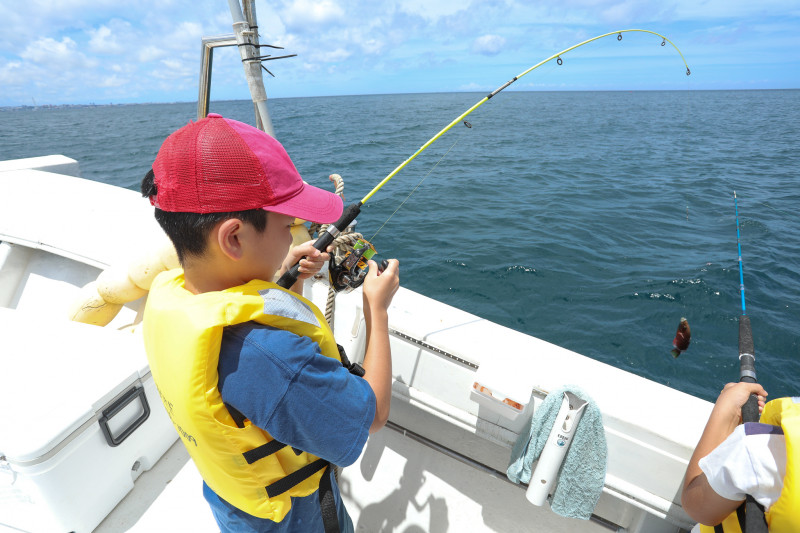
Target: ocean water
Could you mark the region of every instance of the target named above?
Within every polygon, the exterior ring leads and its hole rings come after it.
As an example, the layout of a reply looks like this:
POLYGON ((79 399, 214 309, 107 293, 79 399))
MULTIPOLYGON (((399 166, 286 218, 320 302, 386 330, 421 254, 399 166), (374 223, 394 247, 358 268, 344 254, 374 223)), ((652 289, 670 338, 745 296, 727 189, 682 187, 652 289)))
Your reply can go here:
MULTIPOLYGON (((357 229, 369 239, 404 200, 404 204, 372 240, 380 256, 400 259, 402 284, 427 296, 713 402, 724 383, 738 380, 738 319, 741 314, 733 191, 738 192, 747 311, 752 323, 758 377, 772 397, 797 394, 800 374, 800 137, 800 90, 778 91, 556 92, 503 92, 466 118, 470 126, 458 125, 411 163, 364 205, 357 229), (680 318, 687 317, 692 329, 692 346, 675 360, 669 352, 680 318)), ((269 104, 277 134, 307 182, 333 189, 326 176, 335 172, 344 176, 346 201, 357 201, 434 134, 484 95, 456 93, 274 99, 269 104)), ((195 117, 196 104, 180 103, 93 107, 3 110, 0 114, 0 160, 60 153, 80 161, 83 177, 137 189, 165 136, 195 117)), ((211 111, 252 124, 252 104, 246 101, 213 102, 211 111)))

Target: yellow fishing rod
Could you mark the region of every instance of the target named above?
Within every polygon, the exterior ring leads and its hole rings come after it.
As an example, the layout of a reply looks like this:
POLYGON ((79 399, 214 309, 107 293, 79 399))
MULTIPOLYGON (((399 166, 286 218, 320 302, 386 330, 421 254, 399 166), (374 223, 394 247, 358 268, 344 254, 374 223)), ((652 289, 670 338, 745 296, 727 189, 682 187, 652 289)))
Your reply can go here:
MULTIPOLYGON (((566 54, 573 50, 597 40, 614 35, 621 41, 623 33, 636 32, 651 34, 662 38, 661 46, 665 46, 667 42, 677 51, 686 68, 686 75, 690 76, 691 72, 682 53, 674 43, 666 37, 653 31, 641 29, 626 29, 606 33, 586 40, 565 49, 530 67, 508 81, 483 98, 452 121, 427 141, 408 158, 392 171, 358 202, 347 207, 338 221, 328 227, 327 231, 318 237, 314 244, 316 249, 324 252, 339 233, 347 228, 360 212, 361 206, 365 203, 390 180, 419 155, 457 124, 496 95, 524 76, 541 66, 553 60, 561 66, 562 62, 561 56, 566 54)), ((299 261, 278 280, 278 285, 287 288, 292 286, 298 279, 299 261)))

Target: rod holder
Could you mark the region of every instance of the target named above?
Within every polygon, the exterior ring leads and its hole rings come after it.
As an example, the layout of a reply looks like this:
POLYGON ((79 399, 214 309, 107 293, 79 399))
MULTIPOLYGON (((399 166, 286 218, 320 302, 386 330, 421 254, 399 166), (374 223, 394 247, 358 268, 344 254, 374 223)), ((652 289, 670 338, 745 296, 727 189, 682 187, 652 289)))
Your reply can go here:
POLYGON ((563 396, 562 403, 557 416, 529 482, 526 497, 533 505, 542 506, 546 500, 558 476, 559 471, 570 445, 576 429, 588 402, 566 390, 563 396))

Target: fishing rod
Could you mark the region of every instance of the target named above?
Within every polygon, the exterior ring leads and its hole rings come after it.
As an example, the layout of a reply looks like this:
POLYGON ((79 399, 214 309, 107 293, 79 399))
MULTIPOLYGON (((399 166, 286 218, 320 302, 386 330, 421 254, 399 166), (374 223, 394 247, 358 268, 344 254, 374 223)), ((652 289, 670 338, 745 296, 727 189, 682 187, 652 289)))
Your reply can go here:
MULTIPOLYGON (((734 198, 736 218, 739 274, 741 305, 742 314, 739 319, 739 331, 738 336, 740 368, 740 382, 757 383, 755 368, 754 346, 750 321, 749 317, 746 312, 740 230, 738 207, 738 199, 734 189, 734 198)), ((763 510, 749 493, 742 505, 745 506, 745 524, 742 532, 751 533, 767 533, 763 510)), ((743 422, 759 422, 758 398, 756 394, 751 394, 746 403, 741 409, 743 422)))
MULTIPOLYGON (((505 83, 483 98, 452 121, 427 141, 409 157, 392 171, 358 202, 347 207, 338 221, 328 226, 327 230, 317 238, 313 245, 315 249, 324 252, 340 232, 344 231, 360 213, 361 206, 365 203, 401 170, 454 126, 464 120, 467 116, 487 102, 496 95, 524 76, 543 65, 553 60, 559 65, 563 64, 562 56, 573 50, 597 40, 613 35, 617 35, 617 40, 621 41, 623 33, 636 32, 651 34, 662 38, 661 46, 665 46, 667 42, 677 51, 686 68, 686 75, 690 76, 691 72, 682 53, 674 43, 666 37, 653 31, 641 29, 626 29, 606 33, 586 40, 567 48, 528 68, 505 83)), ((297 281, 299 273, 299 261, 283 275, 276 283, 285 288, 289 288, 297 281)), ((364 249, 375 250, 370 245, 364 249)))

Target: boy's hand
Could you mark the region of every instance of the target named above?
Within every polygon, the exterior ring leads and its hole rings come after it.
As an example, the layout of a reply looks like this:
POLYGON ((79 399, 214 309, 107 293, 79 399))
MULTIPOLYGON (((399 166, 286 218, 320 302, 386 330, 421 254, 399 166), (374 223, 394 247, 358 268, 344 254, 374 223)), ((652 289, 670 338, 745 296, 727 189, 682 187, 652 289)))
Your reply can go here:
POLYGON ((386 268, 383 272, 379 273, 378 266, 374 260, 368 260, 369 269, 362 287, 365 314, 372 310, 377 311, 379 310, 386 311, 391 303, 393 297, 399 286, 399 261, 396 259, 390 259, 386 268))
POLYGON ((717 411, 720 418, 733 421, 737 426, 741 421, 741 408, 748 400, 751 394, 757 395, 759 412, 762 412, 765 404, 767 393, 759 383, 753 383, 740 382, 736 383, 728 383, 724 387, 715 403, 714 411, 717 411))
POLYGON ((287 271, 295 264, 299 261, 299 265, 298 280, 308 279, 321 270, 324 265, 330 258, 329 252, 332 251, 332 245, 328 247, 328 252, 321 252, 313 247, 314 240, 311 240, 296 246, 289 251, 281 267, 281 273, 287 271))
POLYGON ((375 414, 369 433, 373 433, 383 427, 388 419, 391 403, 392 368, 388 321, 388 308, 399 286, 399 262, 395 259, 390 259, 384 271, 379 273, 378 264, 373 260, 368 261, 369 268, 362 287, 363 303, 367 332, 367 345, 363 365, 365 372, 364 378, 369 384, 375 394, 376 402, 375 414))

